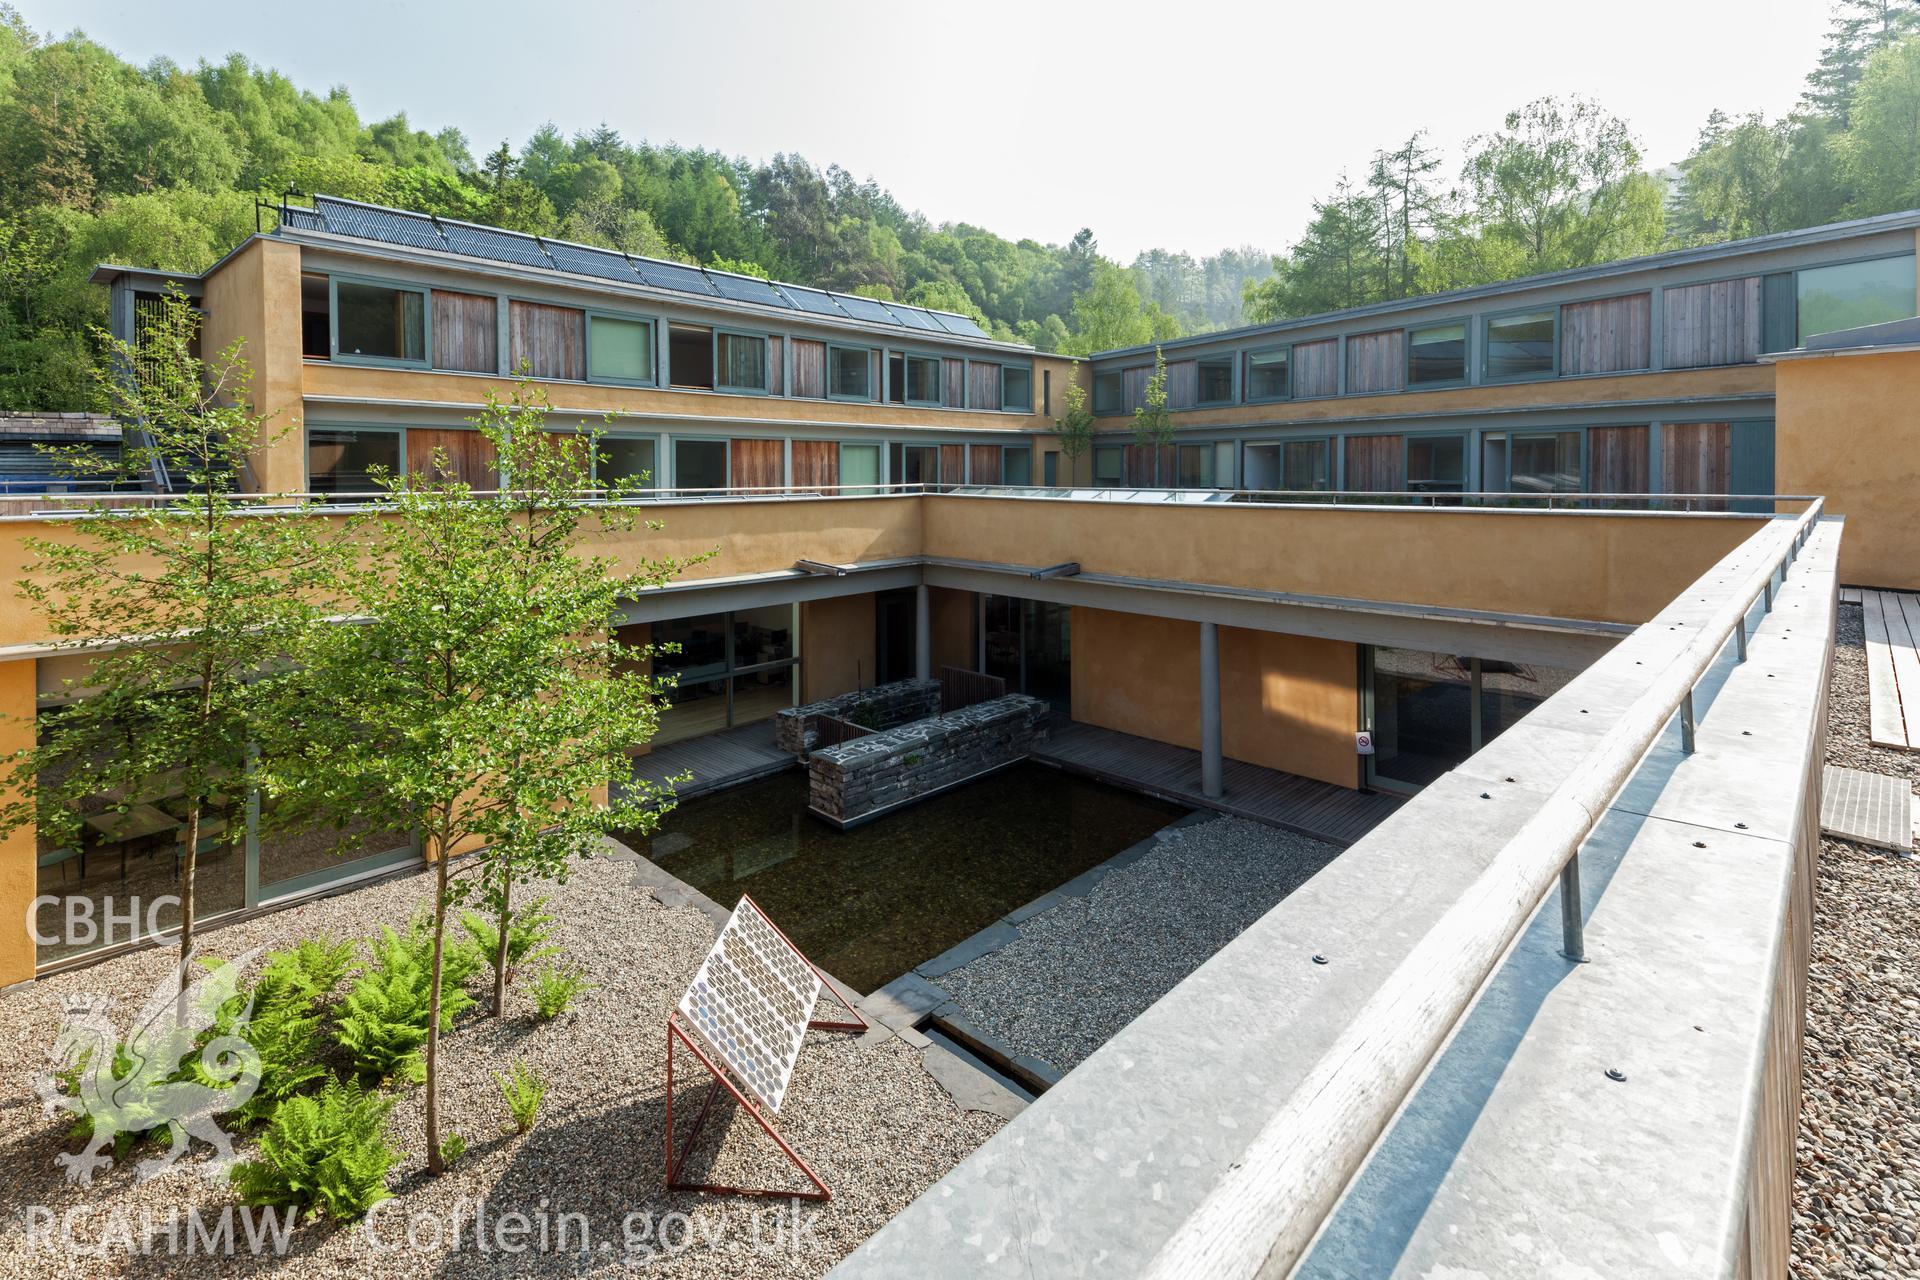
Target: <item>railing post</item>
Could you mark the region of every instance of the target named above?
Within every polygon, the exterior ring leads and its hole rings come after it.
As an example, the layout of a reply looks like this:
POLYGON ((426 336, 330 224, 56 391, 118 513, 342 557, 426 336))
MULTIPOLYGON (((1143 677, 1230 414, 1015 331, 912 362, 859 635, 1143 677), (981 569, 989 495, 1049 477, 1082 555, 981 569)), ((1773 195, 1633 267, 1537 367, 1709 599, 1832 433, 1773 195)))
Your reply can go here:
POLYGON ((1562 955, 1576 963, 1585 963, 1583 911, 1579 869, 1579 854, 1577 849, 1569 856, 1560 873, 1560 884, 1563 936, 1562 955))
POLYGON ((1737 640, 1737 653, 1738 661, 1744 663, 1748 656, 1748 645, 1745 627, 1745 615, 1743 615, 1735 629, 1735 633, 1737 640))
POLYGON ((1682 701, 1680 709, 1683 753, 1694 754, 1696 731, 1693 692, 1690 688, 1682 701))
POLYGON ((1770 613, 1772 608, 1773 598, 1773 579, 1771 572, 1763 588, 1764 611, 1770 613))

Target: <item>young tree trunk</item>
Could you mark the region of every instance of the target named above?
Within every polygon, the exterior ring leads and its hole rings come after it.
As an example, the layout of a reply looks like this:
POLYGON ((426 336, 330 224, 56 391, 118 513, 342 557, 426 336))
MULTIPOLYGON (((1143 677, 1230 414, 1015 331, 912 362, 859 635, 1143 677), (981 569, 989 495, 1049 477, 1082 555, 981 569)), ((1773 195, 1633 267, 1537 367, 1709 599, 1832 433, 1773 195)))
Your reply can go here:
POLYGON ((511 916, 511 896, 512 880, 509 867, 502 867, 503 880, 497 924, 498 928, 497 946, 494 967, 493 1017, 498 1020, 503 1017, 507 983, 507 972, 509 956, 509 931, 511 916))
POLYGON ((185 833, 186 842, 182 862, 179 995, 177 1017, 183 1026, 186 1019, 186 994, 192 978, 189 961, 193 948, 197 855, 202 812, 201 801, 196 798, 189 802, 185 833))
POLYGON ((428 1035, 426 1045, 425 1126, 428 1149, 428 1173, 437 1176, 444 1171, 440 1137, 437 1100, 438 1062, 444 943, 449 887, 448 852, 444 838, 436 837, 435 879, 436 885, 428 1035))

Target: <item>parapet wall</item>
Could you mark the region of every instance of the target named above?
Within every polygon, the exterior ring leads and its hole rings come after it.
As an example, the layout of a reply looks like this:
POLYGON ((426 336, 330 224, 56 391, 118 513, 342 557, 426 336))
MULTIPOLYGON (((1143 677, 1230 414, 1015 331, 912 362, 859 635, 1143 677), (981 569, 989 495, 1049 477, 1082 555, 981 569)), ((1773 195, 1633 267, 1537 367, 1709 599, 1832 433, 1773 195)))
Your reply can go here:
POLYGON ((776 713, 776 745, 782 750, 802 757, 819 741, 815 721, 822 716, 846 720, 877 732, 938 714, 941 700, 941 684, 934 680, 909 679, 851 692, 776 713))
POLYGON ((810 806, 817 816, 846 827, 1025 758, 1046 733, 1047 703, 1028 695, 1012 694, 813 752, 809 762, 810 806))

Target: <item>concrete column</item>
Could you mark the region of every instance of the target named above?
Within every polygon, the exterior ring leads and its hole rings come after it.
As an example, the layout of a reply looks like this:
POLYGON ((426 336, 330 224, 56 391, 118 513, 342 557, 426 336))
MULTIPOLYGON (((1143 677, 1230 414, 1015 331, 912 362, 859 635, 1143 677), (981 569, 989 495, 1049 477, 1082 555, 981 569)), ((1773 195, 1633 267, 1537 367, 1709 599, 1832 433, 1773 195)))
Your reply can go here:
POLYGON ((930 588, 923 583, 916 588, 915 639, 915 668, 917 678, 925 680, 931 678, 931 623, 930 588))
POLYGON ((1222 742, 1218 629, 1215 623, 1201 622, 1200 627, 1200 708, 1201 769, 1203 796, 1217 800, 1223 794, 1222 773, 1222 742))

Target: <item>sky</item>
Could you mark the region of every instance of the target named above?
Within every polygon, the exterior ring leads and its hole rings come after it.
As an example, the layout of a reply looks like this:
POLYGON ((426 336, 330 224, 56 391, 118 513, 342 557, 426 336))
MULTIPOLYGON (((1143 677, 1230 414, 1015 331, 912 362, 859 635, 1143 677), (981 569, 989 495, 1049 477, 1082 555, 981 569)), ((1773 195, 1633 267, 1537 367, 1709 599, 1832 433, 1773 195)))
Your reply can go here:
POLYGON ((477 155, 550 121, 568 134, 607 123, 629 138, 703 146, 758 160, 783 151, 872 178, 936 222, 964 220, 1009 237, 1060 243, 1090 225, 1104 253, 1123 262, 1153 246, 1202 255, 1242 244, 1277 252, 1294 240, 1342 170, 1361 176, 1371 155, 1424 128, 1456 174, 1463 145, 1536 96, 1586 94, 1630 122, 1653 169, 1682 159, 1712 108, 1780 114, 1794 105, 1828 24, 1827 0, 1610 0, 1597 4, 1416 0, 1363 3, 1026 3, 821 0, 812 3, 468 0, 331 0, 317 5, 234 0, 13 0, 31 27, 63 34, 77 27, 135 64, 163 55, 185 65, 239 51, 316 92, 344 84, 368 122, 404 110, 416 128, 460 127, 477 155))

